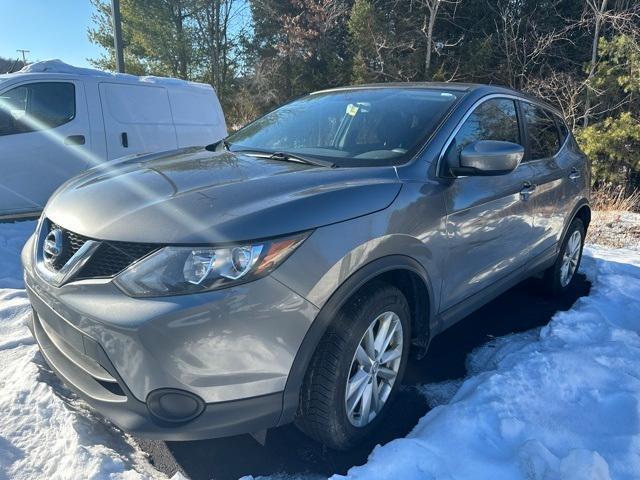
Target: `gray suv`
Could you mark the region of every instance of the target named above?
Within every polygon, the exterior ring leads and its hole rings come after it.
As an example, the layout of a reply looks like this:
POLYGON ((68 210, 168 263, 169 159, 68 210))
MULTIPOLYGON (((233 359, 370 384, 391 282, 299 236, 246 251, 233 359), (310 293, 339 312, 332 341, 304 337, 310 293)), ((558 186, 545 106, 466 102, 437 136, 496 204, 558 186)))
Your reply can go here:
POLYGON ((26 288, 33 307, 31 328, 50 367, 85 400, 122 429, 140 437, 183 440, 251 433, 263 435, 268 428, 293 422, 312 437, 337 450, 352 447, 378 427, 399 388, 410 352, 421 357, 436 335, 523 279, 540 274, 555 295, 569 289, 578 266, 589 221, 589 164, 557 110, 533 98, 505 88, 462 84, 390 84, 342 88, 310 94, 268 113, 218 144, 126 159, 85 173, 64 184, 52 197, 22 255, 26 288))

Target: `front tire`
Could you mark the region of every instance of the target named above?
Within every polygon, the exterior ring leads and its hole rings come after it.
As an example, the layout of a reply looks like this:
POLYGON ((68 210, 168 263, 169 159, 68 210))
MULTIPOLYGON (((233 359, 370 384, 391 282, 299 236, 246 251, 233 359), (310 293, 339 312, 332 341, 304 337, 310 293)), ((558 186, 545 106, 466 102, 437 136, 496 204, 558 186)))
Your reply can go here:
POLYGON ((401 383, 407 361, 410 344, 410 310, 407 300, 398 288, 382 282, 376 282, 357 294, 343 307, 322 338, 306 374, 301 394, 300 405, 296 425, 306 434, 329 447, 339 450, 345 450, 355 446, 373 433, 387 413, 401 383))
POLYGON ((570 289, 575 281, 576 274, 579 268, 581 260, 585 237, 585 227, 581 219, 575 218, 570 225, 566 233, 557 258, 553 266, 546 271, 544 277, 546 287, 549 293, 555 296, 560 296, 570 289))

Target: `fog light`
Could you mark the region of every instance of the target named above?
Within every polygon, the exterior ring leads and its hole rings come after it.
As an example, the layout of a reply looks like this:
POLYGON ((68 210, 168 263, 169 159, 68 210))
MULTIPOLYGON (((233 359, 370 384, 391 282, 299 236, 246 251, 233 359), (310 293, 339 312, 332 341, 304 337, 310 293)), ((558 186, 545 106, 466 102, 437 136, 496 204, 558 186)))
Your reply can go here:
POLYGON ((185 391, 174 389, 159 389, 151 392, 147 397, 147 407, 152 416, 157 420, 164 423, 175 424, 184 423, 193 420, 203 412, 205 407, 204 401, 196 395, 185 391))

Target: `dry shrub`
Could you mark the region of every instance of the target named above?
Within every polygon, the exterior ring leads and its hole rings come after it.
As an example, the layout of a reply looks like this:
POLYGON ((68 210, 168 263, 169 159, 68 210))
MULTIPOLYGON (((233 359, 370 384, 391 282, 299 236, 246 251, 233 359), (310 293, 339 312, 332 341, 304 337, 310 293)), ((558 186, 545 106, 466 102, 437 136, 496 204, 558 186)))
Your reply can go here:
POLYGON ((591 201, 592 209, 598 211, 621 211, 640 212, 640 190, 634 190, 629 194, 623 189, 616 188, 612 185, 606 185, 592 191, 591 201))

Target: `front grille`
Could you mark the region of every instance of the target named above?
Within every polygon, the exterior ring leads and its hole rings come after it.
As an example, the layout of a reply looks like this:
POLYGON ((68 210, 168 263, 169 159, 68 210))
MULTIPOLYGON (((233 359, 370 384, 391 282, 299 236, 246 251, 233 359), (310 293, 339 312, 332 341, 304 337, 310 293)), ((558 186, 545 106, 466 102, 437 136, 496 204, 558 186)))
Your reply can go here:
POLYGON ((86 265, 81 269, 76 277, 77 279, 98 278, 109 277, 114 276, 119 273, 133 263, 144 257, 158 248, 158 246, 153 244, 132 243, 124 242, 103 242, 98 248, 86 265))
POLYGON ((68 231, 49 221, 49 231, 60 229, 63 233, 63 245, 62 254, 53 263, 54 270, 58 270, 64 266, 68 261, 82 246, 88 239, 87 237, 68 231))
MULTIPOLYGON (((105 241, 100 241, 100 245, 92 256, 74 277, 74 280, 94 278, 104 278, 113 277, 132 264, 159 248, 161 248, 156 244, 127 242, 105 241)), ((63 252, 52 265, 55 270, 61 269, 89 238, 67 230, 49 221, 49 231, 60 229, 63 235, 63 252)))

